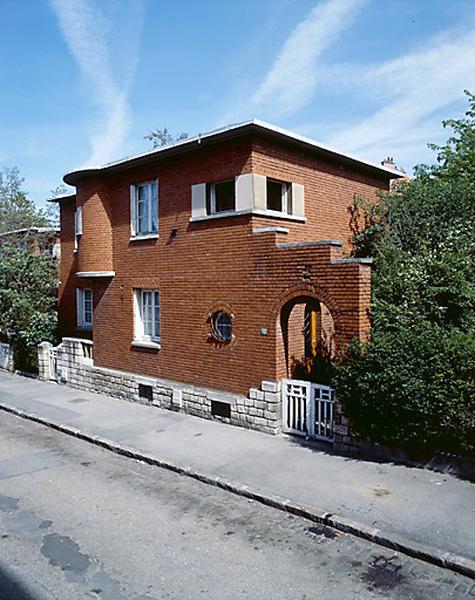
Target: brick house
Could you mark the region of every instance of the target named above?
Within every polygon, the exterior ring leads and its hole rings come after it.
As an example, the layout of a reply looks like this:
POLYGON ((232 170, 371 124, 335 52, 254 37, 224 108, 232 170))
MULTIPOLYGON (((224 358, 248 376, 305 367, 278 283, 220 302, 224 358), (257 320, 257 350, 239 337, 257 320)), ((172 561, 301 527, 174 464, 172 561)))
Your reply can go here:
POLYGON ((34 255, 47 255, 56 260, 60 260, 60 252, 61 250, 59 229, 55 227, 42 227, 32 226, 24 228, 12 230, 0 233, 0 248, 8 245, 24 249, 34 255))
MULTIPOLYGON (((355 196, 372 197, 400 175, 393 169, 370 164, 263 122, 251 120, 97 168, 74 171, 63 177, 65 182, 76 187, 77 194, 55 199, 60 203, 62 257, 59 296, 59 325, 63 337, 64 378, 73 385, 139 400, 272 433, 281 431, 281 381, 293 379, 295 367, 317 359, 322 349, 332 355, 355 337, 364 338, 369 333, 370 269, 369 260, 344 258, 352 234, 350 208, 355 196), (91 350, 78 368, 71 357, 81 357, 81 338, 93 340, 93 364, 91 350)), ((288 430, 306 429, 297 401, 288 430)))

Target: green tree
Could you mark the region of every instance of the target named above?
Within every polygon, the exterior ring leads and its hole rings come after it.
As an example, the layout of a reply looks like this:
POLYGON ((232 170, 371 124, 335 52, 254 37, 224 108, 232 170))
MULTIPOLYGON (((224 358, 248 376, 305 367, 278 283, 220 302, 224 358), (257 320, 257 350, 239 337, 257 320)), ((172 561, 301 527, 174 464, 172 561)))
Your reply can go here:
POLYGON ((36 226, 49 226, 50 222, 46 211, 37 208, 34 202, 28 198, 22 187, 24 181, 21 177, 17 167, 0 169, 0 233, 25 228, 36 226))
POLYGON ((153 130, 143 138, 150 141, 151 141, 153 149, 160 148, 164 146, 172 144, 176 142, 184 140, 188 138, 188 133, 183 132, 183 133, 176 135, 172 135, 168 128, 164 127, 165 128, 153 130))
POLYGON ((0 336, 11 343, 14 349, 16 367, 28 370, 34 369, 36 365, 36 348, 38 343, 45 340, 53 341, 56 327, 56 274, 53 263, 49 257, 43 255, 37 256, 17 248, 9 247, 3 247, 0 259, 0 336))
POLYGON ((356 431, 365 437, 384 443, 472 452, 475 448, 474 432, 475 394, 475 97, 468 93, 470 107, 463 119, 445 121, 444 126, 452 128, 453 134, 444 146, 431 146, 438 151, 435 165, 416 167, 414 179, 398 185, 389 193, 381 194, 376 205, 357 199, 354 208, 361 213, 365 225, 354 237, 354 255, 374 257, 372 289, 372 335, 368 344, 354 343, 348 348, 336 367, 336 385, 356 431))

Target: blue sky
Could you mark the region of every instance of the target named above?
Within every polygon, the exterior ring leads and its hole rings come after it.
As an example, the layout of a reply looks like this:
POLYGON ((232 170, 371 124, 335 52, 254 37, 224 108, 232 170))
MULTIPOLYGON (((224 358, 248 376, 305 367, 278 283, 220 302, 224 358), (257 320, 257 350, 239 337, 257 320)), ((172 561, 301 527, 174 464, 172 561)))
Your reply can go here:
POLYGON ((173 132, 195 134, 254 117, 279 125, 375 163, 389 155, 409 172, 414 164, 432 160, 426 142, 442 142, 447 136, 440 124, 443 118, 464 114, 467 104, 462 89, 475 90, 475 14, 473 0, 244 0, 56 0, 0 0, 0 168, 18 165, 30 197, 42 206, 65 172, 81 166, 101 163, 148 150, 151 144, 142 138, 152 129, 167 126, 173 132))

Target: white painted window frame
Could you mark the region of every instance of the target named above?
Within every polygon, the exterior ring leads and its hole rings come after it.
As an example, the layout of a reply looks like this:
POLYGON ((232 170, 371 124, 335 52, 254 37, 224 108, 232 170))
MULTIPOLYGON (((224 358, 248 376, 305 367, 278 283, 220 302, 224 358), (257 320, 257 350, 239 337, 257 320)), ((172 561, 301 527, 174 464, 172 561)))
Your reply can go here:
POLYGON ((135 183, 130 186, 130 204, 131 226, 131 239, 158 238, 159 226, 159 178, 135 183), (148 226, 146 231, 140 232, 138 230, 138 215, 139 189, 143 187, 149 187, 148 201, 148 226), (157 226, 156 231, 153 231, 153 207, 155 202, 156 204, 157 226), (156 187, 156 194, 154 197, 153 188, 154 184, 156 187))
POLYGON ((77 288, 76 291, 77 323, 77 327, 83 329, 92 329, 93 326, 94 304, 93 290, 90 288, 77 288), (86 302, 90 302, 91 306, 91 310, 86 312, 86 302), (86 320, 86 313, 90 311, 90 320, 86 320), (86 294, 90 293, 90 300, 86 300, 86 294))
POLYGON ((136 288, 133 290, 134 312, 134 338, 133 345, 141 345, 159 348, 161 338, 160 334, 161 318, 161 304, 160 291, 157 289, 148 289, 136 288), (159 314, 158 325, 158 335, 146 335, 144 331, 144 319, 143 315, 144 301, 144 293, 151 293, 153 301, 152 304, 153 329, 156 330, 155 313, 156 304, 155 301, 155 294, 158 294, 158 310, 159 314))

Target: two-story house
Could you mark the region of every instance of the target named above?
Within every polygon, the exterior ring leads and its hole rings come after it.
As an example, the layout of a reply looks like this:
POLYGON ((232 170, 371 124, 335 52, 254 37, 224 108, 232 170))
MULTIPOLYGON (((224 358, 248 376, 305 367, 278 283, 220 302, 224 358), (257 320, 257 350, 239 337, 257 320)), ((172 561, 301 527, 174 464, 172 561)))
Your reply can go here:
MULTIPOLYGON (((352 234, 350 208, 356 195, 371 198, 400 175, 393 169, 370 164, 255 119, 107 165, 68 173, 63 180, 77 189, 77 194, 57 199, 61 209, 62 278, 59 294, 59 322, 65 345, 86 337, 93 339, 94 359, 76 370, 70 360, 62 375, 73 385, 136 399, 273 433, 281 430, 281 381, 292 380, 294 364, 315 357, 323 347, 332 354, 356 337, 363 338, 369 334, 370 261, 344 258, 352 234)), ((284 400, 284 430, 315 434, 315 414, 306 412, 308 388, 289 382, 284 400)), ((333 429, 327 423, 321 437, 333 437, 333 429)))

